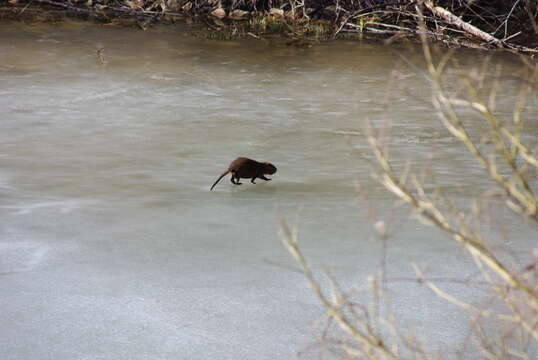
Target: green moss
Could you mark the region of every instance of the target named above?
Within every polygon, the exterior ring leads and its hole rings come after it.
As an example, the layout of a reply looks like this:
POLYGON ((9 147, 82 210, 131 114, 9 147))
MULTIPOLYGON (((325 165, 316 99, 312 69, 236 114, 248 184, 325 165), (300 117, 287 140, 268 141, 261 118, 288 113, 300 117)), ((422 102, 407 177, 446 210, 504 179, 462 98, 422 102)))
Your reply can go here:
POLYGON ((315 38, 320 39, 324 39, 331 35, 333 32, 333 28, 331 24, 325 21, 318 21, 314 22, 309 23, 309 31, 315 38))
POLYGON ((244 30, 246 31, 250 31, 256 34, 264 34, 267 28, 267 20, 265 17, 261 16, 257 16, 248 20, 248 25, 244 30))
POLYGON ((284 19, 271 16, 270 16, 266 18, 267 24, 267 28, 269 32, 279 34, 286 32, 288 29, 288 25, 284 19))

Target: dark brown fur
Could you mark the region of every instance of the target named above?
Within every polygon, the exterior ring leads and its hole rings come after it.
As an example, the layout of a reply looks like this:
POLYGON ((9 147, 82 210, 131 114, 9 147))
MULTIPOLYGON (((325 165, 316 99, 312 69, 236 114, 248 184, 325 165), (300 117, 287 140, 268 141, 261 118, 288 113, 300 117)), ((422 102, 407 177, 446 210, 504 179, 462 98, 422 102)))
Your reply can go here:
POLYGON ((231 162, 227 170, 223 173, 220 176, 212 186, 210 190, 212 190, 223 177, 229 173, 232 173, 231 182, 236 185, 240 185, 243 184, 239 182, 240 178, 251 178, 251 183, 255 184, 255 179, 259 178, 267 181, 272 180, 264 176, 267 175, 271 175, 277 172, 276 167, 270 163, 266 162, 258 162, 254 160, 242 157, 237 158, 231 162))

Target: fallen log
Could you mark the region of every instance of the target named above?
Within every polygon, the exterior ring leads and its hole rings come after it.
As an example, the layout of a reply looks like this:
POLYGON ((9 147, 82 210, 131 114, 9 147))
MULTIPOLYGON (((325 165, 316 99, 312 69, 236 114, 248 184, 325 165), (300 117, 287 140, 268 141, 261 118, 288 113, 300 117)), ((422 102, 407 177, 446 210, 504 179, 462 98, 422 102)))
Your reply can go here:
POLYGON ((435 15, 441 18, 448 23, 455 26, 460 29, 470 34, 487 42, 495 45, 499 47, 504 47, 504 43, 500 40, 491 35, 468 23, 464 21, 460 18, 444 8, 439 6, 435 6, 430 0, 424 1, 424 5, 435 15))

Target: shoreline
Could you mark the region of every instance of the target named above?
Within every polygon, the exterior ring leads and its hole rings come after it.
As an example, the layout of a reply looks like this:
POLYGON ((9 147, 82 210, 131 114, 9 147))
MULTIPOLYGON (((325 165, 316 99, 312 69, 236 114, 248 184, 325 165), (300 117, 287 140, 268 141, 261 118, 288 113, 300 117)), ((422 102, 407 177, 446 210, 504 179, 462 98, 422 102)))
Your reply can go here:
MULTIPOLYGON (((0 21, 13 20, 34 23, 58 23, 67 18, 72 18, 104 24, 139 28, 145 30, 156 24, 167 24, 182 22, 195 25, 195 32, 212 39, 232 39, 246 37, 261 39, 267 36, 279 36, 289 40, 291 45, 306 46, 316 41, 344 38, 372 38, 387 42, 419 41, 420 36, 426 36, 430 41, 439 43, 451 48, 455 47, 503 50, 534 55, 538 52, 538 5, 530 5, 532 1, 511 8, 509 13, 498 18, 499 24, 489 23, 473 25, 476 20, 457 13, 456 8, 450 9, 440 6, 443 1, 438 1, 435 7, 430 0, 422 0, 422 6, 415 6, 412 1, 380 1, 378 5, 366 7, 356 3, 347 10, 344 5, 325 0, 326 6, 321 6, 319 0, 311 0, 308 4, 316 7, 306 7, 305 2, 299 7, 292 8, 292 3, 282 3, 279 8, 276 1, 270 9, 266 3, 259 2, 226 4, 218 0, 206 0, 196 3, 185 0, 90 0, 86 1, 44 0, 0 0, 0 21), (498 30, 491 32, 483 27, 494 28, 498 30)), ((482 15, 478 14, 481 21, 485 21, 482 15)), ((496 9, 499 13, 505 9, 496 9)))

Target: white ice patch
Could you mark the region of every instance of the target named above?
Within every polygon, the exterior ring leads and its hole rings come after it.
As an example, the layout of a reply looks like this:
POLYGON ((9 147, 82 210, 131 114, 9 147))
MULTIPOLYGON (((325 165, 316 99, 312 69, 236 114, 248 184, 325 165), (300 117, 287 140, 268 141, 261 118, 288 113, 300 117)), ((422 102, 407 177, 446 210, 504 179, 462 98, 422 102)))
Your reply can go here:
POLYGON ((47 254, 49 251, 49 247, 40 243, 27 241, 29 242, 0 243, 0 275, 8 273, 27 271, 31 270, 43 262, 47 258, 47 254))
POLYGON ((131 89, 119 88, 113 89, 115 90, 107 91, 97 92, 93 94, 85 94, 82 96, 78 96, 72 99, 68 102, 73 103, 84 102, 95 101, 99 101, 111 98, 114 98, 122 94, 126 93, 131 89))
POLYGON ((10 182, 3 180, 5 179, 0 178, 0 190, 13 190, 16 188, 10 184, 8 183, 10 182))
POLYGON ((167 76, 160 74, 152 74, 148 76, 147 77, 148 80, 159 81, 176 81, 180 79, 181 78, 171 76, 167 76))
POLYGON ((28 204, 12 205, 4 206, 3 208, 11 209, 15 211, 15 214, 22 215, 32 213, 38 211, 44 210, 49 211, 55 211, 64 214, 70 213, 76 210, 90 206, 95 204, 99 201, 95 200, 91 200, 74 199, 70 200, 44 201, 33 203, 28 204))

